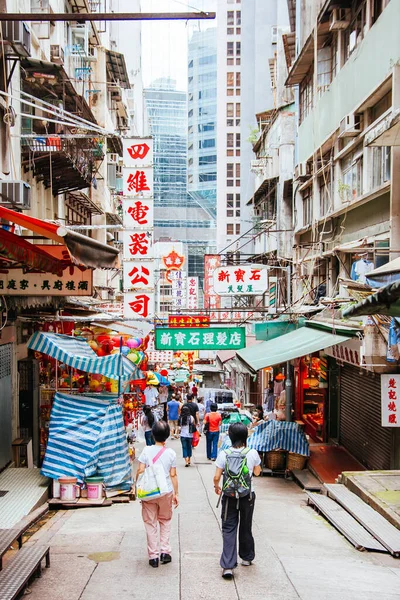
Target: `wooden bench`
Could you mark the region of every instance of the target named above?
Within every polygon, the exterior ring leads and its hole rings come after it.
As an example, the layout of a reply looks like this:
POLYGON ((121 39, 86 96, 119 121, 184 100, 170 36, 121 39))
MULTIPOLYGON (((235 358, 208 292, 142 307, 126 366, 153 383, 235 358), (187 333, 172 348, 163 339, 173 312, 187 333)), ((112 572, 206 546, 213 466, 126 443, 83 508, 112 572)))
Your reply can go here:
POLYGON ((32 576, 36 573, 39 578, 41 575, 42 567, 41 563, 44 558, 46 559, 46 567, 50 568, 50 547, 35 544, 31 546, 27 545, 20 549, 15 556, 0 573, 0 596, 1 600, 15 600, 22 590, 26 588, 32 576))

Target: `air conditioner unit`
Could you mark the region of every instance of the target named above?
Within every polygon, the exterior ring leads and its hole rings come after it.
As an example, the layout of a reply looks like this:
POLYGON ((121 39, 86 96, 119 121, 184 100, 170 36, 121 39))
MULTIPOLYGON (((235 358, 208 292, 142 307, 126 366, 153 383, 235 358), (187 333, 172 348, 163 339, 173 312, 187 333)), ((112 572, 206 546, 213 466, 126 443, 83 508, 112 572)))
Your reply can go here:
POLYGON ((271 29, 271 43, 273 44, 277 44, 278 38, 278 28, 275 26, 274 25, 271 29))
POLYGON ((115 153, 111 153, 107 154, 107 163, 110 164, 118 164, 119 160, 119 154, 115 153))
POLYGON ((19 56, 26 57, 31 55, 31 34, 26 24, 21 21, 4 21, 1 23, 3 40, 11 45, 15 53, 19 56))
POLYGON ((295 179, 304 180, 308 179, 311 175, 311 171, 310 164, 306 162, 303 162, 296 165, 295 170, 295 179))
POLYGON ((26 182, 19 180, 0 180, 0 204, 10 206, 24 210, 29 210, 31 207, 31 187, 26 182))
POLYGON ((64 50, 61 45, 50 45, 50 58, 51 62, 52 62, 59 65, 63 65, 64 63, 64 50))
POLYGON ((361 115, 352 113, 347 115, 340 121, 339 138, 354 137, 358 135, 361 131, 361 115))
POLYGON ((332 10, 330 18, 330 28, 329 26, 330 31, 335 31, 340 30, 347 29, 350 23, 350 10, 342 8, 337 8, 332 10))

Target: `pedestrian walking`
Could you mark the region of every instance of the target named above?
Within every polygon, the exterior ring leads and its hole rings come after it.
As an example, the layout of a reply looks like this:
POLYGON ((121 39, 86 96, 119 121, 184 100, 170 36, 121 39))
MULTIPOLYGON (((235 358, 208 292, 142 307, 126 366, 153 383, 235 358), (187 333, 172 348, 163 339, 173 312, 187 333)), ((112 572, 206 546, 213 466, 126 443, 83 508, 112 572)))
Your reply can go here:
POLYGON ((147 447, 155 444, 152 433, 152 427, 156 420, 154 415, 150 406, 145 405, 143 409, 143 414, 141 418, 141 424, 143 428, 147 447))
POLYGON ((173 394, 170 401, 167 403, 167 407, 168 423, 170 427, 171 432, 171 436, 176 439, 179 437, 179 430, 178 423, 179 415, 181 408, 181 403, 176 399, 175 394, 173 394))
POLYGON ((192 449, 192 442, 193 434, 196 429, 195 419, 191 414, 189 408, 187 404, 182 407, 179 421, 180 427, 180 436, 182 447, 183 458, 185 459, 185 467, 189 467, 191 465, 192 449))
POLYGON ((193 395, 196 399, 198 394, 198 389, 194 381, 192 388, 191 389, 192 396, 193 395))
POLYGON ((221 414, 216 411, 218 407, 216 403, 212 403, 210 407, 210 412, 205 415, 204 422, 204 426, 203 430, 206 436, 206 440, 207 458, 209 460, 215 461, 217 457, 218 447, 218 443, 220 432, 220 427, 222 423, 222 418, 221 414))
POLYGON ((194 397, 193 394, 188 393, 190 394, 187 394, 187 405, 190 411, 190 414, 194 417, 196 425, 199 425, 200 422, 199 417, 199 409, 198 404, 194 401, 194 397))
POLYGON ((214 477, 214 485, 215 493, 222 497, 222 509, 221 513, 222 521, 223 548, 220 563, 223 570, 222 575, 224 579, 232 579, 234 570, 237 566, 237 539, 239 530, 239 556, 243 566, 250 566, 255 556, 255 547, 252 532, 252 523, 255 501, 255 495, 252 480, 253 475, 258 476, 261 472, 261 460, 257 452, 246 447, 247 443, 248 429, 243 423, 235 423, 229 426, 228 434, 232 444, 232 448, 220 452, 216 461, 216 471, 214 477), (223 475, 222 489, 219 483, 223 475))
POLYGON ((149 565, 154 568, 158 567, 159 563, 164 564, 170 563, 172 559, 171 554, 170 536, 173 511, 173 507, 177 507, 179 503, 178 496, 178 482, 176 470, 176 455, 175 451, 165 446, 167 440, 170 434, 170 427, 163 421, 158 421, 153 425, 152 432, 156 445, 144 449, 139 458, 139 466, 136 476, 136 481, 148 466, 157 462, 161 464, 165 473, 167 490, 165 494, 149 500, 142 500, 141 504, 142 510, 142 517, 146 530, 149 565))
POLYGON ((167 421, 167 413, 168 391, 168 387, 164 385, 160 385, 158 389, 158 399, 163 412, 162 418, 166 423, 167 421))
POLYGON ((199 411, 199 417, 200 431, 203 431, 203 427, 204 419, 206 412, 206 411, 203 399, 201 398, 199 398, 197 402, 199 411))

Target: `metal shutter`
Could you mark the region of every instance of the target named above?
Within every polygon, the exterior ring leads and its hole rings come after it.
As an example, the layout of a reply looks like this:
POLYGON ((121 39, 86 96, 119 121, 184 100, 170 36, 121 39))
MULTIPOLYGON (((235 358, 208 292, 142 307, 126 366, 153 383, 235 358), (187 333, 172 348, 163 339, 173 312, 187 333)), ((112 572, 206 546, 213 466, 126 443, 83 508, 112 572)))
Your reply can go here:
POLYGON ((381 427, 381 387, 380 376, 366 371, 362 371, 349 365, 345 365, 340 368, 340 424, 339 439, 341 444, 368 469, 391 469, 392 446, 393 442, 392 429, 381 427))
POLYGON ((4 468, 11 460, 12 438, 12 379, 11 375, 12 355, 12 344, 4 344, 0 346, 0 470, 4 468))

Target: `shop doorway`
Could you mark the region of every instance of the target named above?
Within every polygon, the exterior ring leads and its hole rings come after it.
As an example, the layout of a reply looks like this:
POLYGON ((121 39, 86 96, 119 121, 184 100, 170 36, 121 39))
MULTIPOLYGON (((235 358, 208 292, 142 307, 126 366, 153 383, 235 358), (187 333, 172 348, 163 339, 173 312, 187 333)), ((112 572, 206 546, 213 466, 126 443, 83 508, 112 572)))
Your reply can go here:
POLYGON ((39 463, 39 368, 39 361, 31 358, 26 358, 18 362, 19 382, 19 435, 24 438, 32 438, 33 458, 34 462, 38 467, 39 463))
POLYGON ((4 469, 12 460, 12 371, 11 367, 12 363, 12 344, 4 344, 0 346, 0 470, 4 469))

